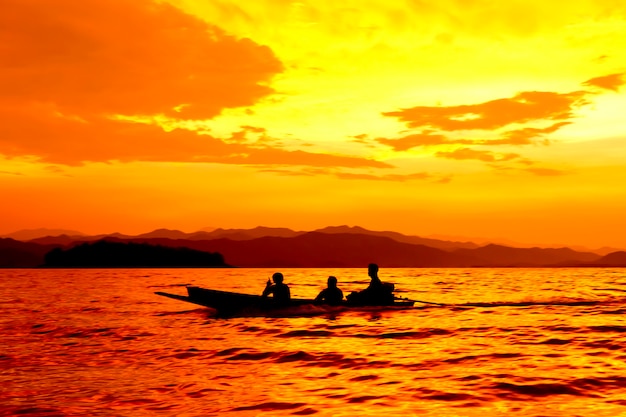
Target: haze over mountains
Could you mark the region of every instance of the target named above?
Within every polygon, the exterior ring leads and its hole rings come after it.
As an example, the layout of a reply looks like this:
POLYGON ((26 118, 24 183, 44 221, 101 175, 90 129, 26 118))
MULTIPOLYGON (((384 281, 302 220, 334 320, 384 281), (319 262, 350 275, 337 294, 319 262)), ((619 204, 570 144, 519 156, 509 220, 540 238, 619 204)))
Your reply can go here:
POLYGON ((390 231, 372 231, 356 226, 334 226, 312 231, 295 231, 285 228, 258 227, 251 229, 218 229, 188 233, 176 230, 160 229, 134 236, 117 233, 91 236, 74 231, 42 229, 22 231, 0 238, 0 267, 36 267, 44 264, 45 255, 52 250, 68 251, 77 245, 104 240, 111 242, 135 243, 170 248, 185 248, 222 255, 227 264, 239 267, 362 267, 373 261, 384 267, 534 267, 557 266, 626 266, 626 252, 616 250, 608 254, 576 250, 569 248, 524 248, 492 244, 482 245, 469 241, 452 241, 406 235, 390 231))

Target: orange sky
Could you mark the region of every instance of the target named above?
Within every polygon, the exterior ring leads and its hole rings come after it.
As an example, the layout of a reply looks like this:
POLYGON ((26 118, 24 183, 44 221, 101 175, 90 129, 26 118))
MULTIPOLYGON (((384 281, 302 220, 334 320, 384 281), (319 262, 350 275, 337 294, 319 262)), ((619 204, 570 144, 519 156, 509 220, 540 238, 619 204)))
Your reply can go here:
POLYGON ((0 219, 0 235, 27 228, 65 228, 91 233, 140 233, 163 227, 191 231, 207 227, 253 227, 259 225, 308 230, 340 223, 426 236, 431 234, 509 239, 528 243, 626 247, 626 18, 626 3, 615 0, 552 2, 541 0, 508 1, 318 0, 312 1, 150 0, 3 0, 0 9, 0 219))

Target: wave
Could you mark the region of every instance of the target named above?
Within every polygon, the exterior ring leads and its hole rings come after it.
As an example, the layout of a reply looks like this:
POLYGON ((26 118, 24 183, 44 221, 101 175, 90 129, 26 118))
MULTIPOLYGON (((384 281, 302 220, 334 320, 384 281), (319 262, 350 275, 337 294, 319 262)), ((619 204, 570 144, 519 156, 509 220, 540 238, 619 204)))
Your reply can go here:
POLYGON ((362 358, 350 358, 342 354, 332 353, 313 353, 301 351, 253 351, 243 348, 235 348, 215 353, 215 356, 220 356, 221 360, 232 361, 250 361, 254 362, 261 361, 268 361, 274 363, 298 363, 299 366, 305 366, 319 368, 362 369, 373 369, 380 366, 392 366, 392 361, 372 361, 362 358))
POLYGON ((622 292, 626 292, 626 289, 612 288, 593 288, 593 290, 600 291, 609 291, 622 292))
POLYGON ((191 284, 186 283, 184 284, 173 284, 159 285, 155 285, 147 286, 147 288, 167 288, 186 287, 190 285, 191 284))
POLYGON ((418 390, 419 394, 413 396, 420 399, 432 400, 437 401, 473 401, 480 402, 484 400, 484 398, 471 394, 466 393, 448 392, 424 388, 418 390))
POLYGON ((188 310, 178 311, 170 311, 154 313, 153 315, 157 317, 168 316, 172 316, 190 314, 196 314, 201 313, 199 314, 205 315, 207 312, 207 308, 201 307, 203 308, 196 308, 188 310))
POLYGON ((521 307, 544 306, 591 306, 606 305, 626 302, 626 297, 607 297, 609 298, 597 299, 583 299, 561 298, 554 298, 542 300, 531 300, 509 301, 474 302, 451 304, 447 304, 447 306, 462 307, 521 307))
MULTIPOLYGON (((228 317, 231 318, 257 317, 287 318, 294 317, 334 316, 340 314, 348 313, 357 314, 377 314, 385 312, 402 311, 406 311, 414 309, 414 307, 398 306, 366 306, 358 307, 336 306, 309 304, 304 305, 289 307, 273 310, 267 310, 254 308, 250 308, 228 317)), ((208 308, 204 311, 214 311, 208 308)))
POLYGON ((25 407, 21 408, 16 408, 12 410, 6 410, 11 412, 13 414, 5 414, 8 415, 22 415, 26 416, 33 415, 39 417, 47 416, 54 417, 65 415, 62 409, 58 408, 33 407, 32 407, 25 407))
POLYGON ((555 395, 562 395, 583 396, 595 398, 599 398, 608 390, 622 390, 626 385, 626 377, 619 376, 603 377, 594 378, 590 377, 574 379, 566 381, 532 384, 518 384, 507 382, 499 382, 491 385, 491 388, 500 391, 499 396, 508 397, 512 394, 513 396, 534 397, 543 397, 555 395))
POLYGON ((500 382, 492 385, 491 388, 501 392, 499 392, 498 396, 508 398, 512 396, 537 397, 542 397, 554 395, 570 395, 581 396, 585 394, 579 389, 568 384, 556 383, 523 384, 517 384, 505 382, 500 382))
POLYGON ((602 301, 593 300, 547 300, 543 301, 539 300, 540 301, 519 301, 515 302, 511 301, 477 302, 455 304, 452 306, 461 307, 518 307, 541 306, 592 306, 602 304, 602 301))
POLYGON ((259 404, 248 406, 242 406, 233 408, 229 411, 249 411, 253 410, 266 411, 285 410, 289 410, 302 407, 306 405, 306 403, 298 403, 276 402, 265 402, 259 404))

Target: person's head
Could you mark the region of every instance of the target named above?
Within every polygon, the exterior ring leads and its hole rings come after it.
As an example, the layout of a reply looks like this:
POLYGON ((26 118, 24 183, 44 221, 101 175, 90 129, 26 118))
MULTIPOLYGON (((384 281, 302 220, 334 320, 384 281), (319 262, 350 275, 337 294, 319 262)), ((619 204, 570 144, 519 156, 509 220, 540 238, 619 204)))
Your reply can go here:
POLYGON ((327 282, 327 284, 329 288, 333 288, 337 287, 337 278, 333 276, 329 276, 327 282))
POLYGON ((378 270, 379 268, 377 264, 372 263, 368 265, 368 276, 372 277, 373 276, 377 276, 378 270))
POLYGON ((274 273, 272 277, 273 281, 278 284, 282 283, 284 278, 282 273, 278 272, 276 273, 274 273))

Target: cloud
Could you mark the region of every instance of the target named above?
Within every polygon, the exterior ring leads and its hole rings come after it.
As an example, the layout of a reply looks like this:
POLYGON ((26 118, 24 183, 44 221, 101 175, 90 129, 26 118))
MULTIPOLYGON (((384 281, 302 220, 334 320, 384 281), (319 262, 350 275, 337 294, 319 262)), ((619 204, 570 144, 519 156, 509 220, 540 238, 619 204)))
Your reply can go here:
POLYGON ((0 62, 4 63, 0 69, 0 89, 3 93, 3 100, 14 102, 32 101, 55 104, 64 114, 81 116, 99 114, 162 114, 176 118, 208 118, 218 115, 223 109, 251 105, 274 91, 265 84, 276 74, 282 71, 282 65, 267 47, 256 44, 248 39, 238 39, 170 5, 146 0, 92 0, 88 2, 73 0, 4 0, 0 17, 0 62))
MULTIPOLYGON (((472 149, 477 146, 485 147, 506 145, 511 146, 520 146, 540 143, 545 145, 549 144, 549 135, 572 123, 575 118, 575 110, 591 103, 590 98, 597 93, 591 91, 582 90, 565 93, 538 91, 527 91, 519 93, 510 98, 496 99, 476 104, 449 106, 419 106, 388 112, 382 112, 384 116, 397 118, 411 129, 421 130, 421 132, 405 134, 398 138, 377 138, 372 140, 376 143, 392 147, 396 151, 406 151, 419 146, 437 147, 455 145, 464 147, 451 151, 445 150, 434 153, 436 157, 459 160, 478 160, 492 164, 494 168, 501 169, 500 165, 493 164, 512 160, 529 165, 534 163, 516 153, 500 154, 484 149, 472 149)), ((582 85, 617 91, 625 82, 623 73, 592 78, 582 85)), ((561 171, 537 168, 526 170, 539 175, 562 175, 561 171)))
POLYGON ((442 151, 435 154, 437 157, 460 160, 477 160, 485 162, 498 162, 509 161, 522 158, 519 154, 511 153, 503 154, 499 154, 489 151, 479 150, 475 150, 468 148, 462 148, 452 151, 442 151))
POLYGON ((562 127, 571 124, 571 122, 559 122, 545 128, 535 128, 529 127, 518 129, 510 130, 503 133, 504 138, 488 142, 491 144, 524 145, 535 143, 531 139, 540 138, 549 133, 553 133, 562 127))
MULTIPOLYGON (((373 139, 378 143, 392 147, 396 152, 405 151, 420 146, 459 145, 527 145, 535 143, 534 139, 541 139, 547 134, 552 133, 572 122, 560 122, 551 125, 545 128, 537 128, 529 127, 505 131, 501 133, 499 138, 491 139, 453 139, 441 134, 433 134, 432 131, 424 133, 411 134, 396 139, 386 138, 377 138, 373 139)), ((547 139, 543 139, 543 143, 547 143, 547 139)))
POLYGON ((421 180, 430 179, 433 177, 427 173, 399 174, 375 175, 370 174, 352 173, 336 173, 335 176, 341 179, 356 180, 368 180, 387 181, 402 182, 410 180, 421 180))
POLYGON ((594 78, 588 80, 583 83, 583 85, 588 86, 597 87, 613 91, 618 92, 620 87, 626 83, 624 77, 626 74, 622 73, 613 74, 594 78))
POLYGON ((286 150, 267 148, 260 149, 252 148, 242 148, 241 152, 217 157, 210 157, 204 160, 208 162, 233 163, 243 165, 293 165, 312 166, 335 167, 349 167, 392 168, 393 166, 387 163, 368 159, 349 156, 307 152, 299 150, 290 151, 286 150))
POLYGON ((425 172, 406 174, 387 174, 379 175, 364 173, 352 173, 326 169, 314 168, 292 169, 262 169, 261 172, 273 173, 286 176, 307 176, 330 175, 343 180, 369 180, 380 181, 403 182, 413 180, 434 180, 439 183, 446 183, 450 181, 450 177, 440 177, 425 172))
POLYGON ((562 94, 554 92, 529 91, 520 93, 511 98, 491 100, 480 104, 436 107, 426 106, 418 106, 397 111, 381 113, 385 116, 395 117, 412 128, 432 128, 447 131, 472 130, 493 130, 517 123, 524 123, 541 120, 567 120, 573 118, 573 109, 588 103, 584 98, 587 93, 583 91, 562 94))
POLYGON ((341 155, 322 154, 297 150, 293 151, 238 143, 226 143, 209 135, 199 135, 189 130, 177 129, 167 132, 154 125, 103 119, 98 119, 85 123, 81 123, 57 116, 53 106, 47 109, 37 108, 31 111, 13 112, 14 118, 10 124, 0 125, 0 153, 12 157, 28 155, 36 156, 41 162, 69 165, 80 165, 86 162, 101 162, 116 161, 125 162, 140 161, 163 162, 205 162, 231 164, 270 165, 294 165, 332 167, 356 167, 391 168, 389 164, 364 158, 341 155), (18 137, 19 141, 7 139, 18 137), (57 135, 52 140, 50 134, 57 135))
POLYGON ((367 134, 358 134, 360 135, 356 135, 350 136, 354 139, 351 139, 352 142, 367 146, 368 147, 374 147, 375 145, 371 143, 370 139, 369 139, 367 134))
POLYGON ((550 168, 532 166, 535 162, 523 159, 523 160, 515 161, 525 166, 509 166, 497 163, 490 163, 489 166, 498 171, 505 172, 523 172, 532 174, 538 176, 549 177, 553 177, 567 175, 566 171, 550 168))
POLYGON ((566 175, 566 172, 557 169, 538 167, 533 166, 534 162, 524 158, 521 155, 513 153, 500 154, 489 151, 477 150, 466 148, 462 148, 449 152, 436 152, 437 157, 460 160, 476 160, 485 162, 492 168, 499 171, 518 171, 527 172, 539 176, 557 176, 566 175), (514 162, 513 166, 504 164, 502 162, 514 162))
POLYGON ((427 133, 418 133, 405 136, 398 139, 378 138, 375 139, 378 143, 390 146, 396 151, 405 151, 418 146, 450 144, 450 142, 444 135, 427 133))
POLYGON ((567 173, 566 172, 559 170, 547 168, 531 167, 533 168, 526 168, 523 170, 529 172, 538 176, 559 176, 564 175, 567 173))
POLYGON ((273 148, 277 143, 262 127, 244 126, 223 141, 208 135, 199 135, 192 131, 177 129, 166 132, 154 125, 132 122, 133 115, 160 115, 175 119, 212 118, 228 108, 251 105, 274 92, 267 84, 284 67, 270 49, 246 39, 238 39, 170 5, 151 1, 95 0, 86 3, 73 0, 5 0, 0 18, 0 63, 0 91, 0 153, 10 157, 31 156, 42 162, 77 166, 86 162, 134 161, 214 162, 228 164, 325 166, 389 168, 389 164, 362 158, 273 148))

